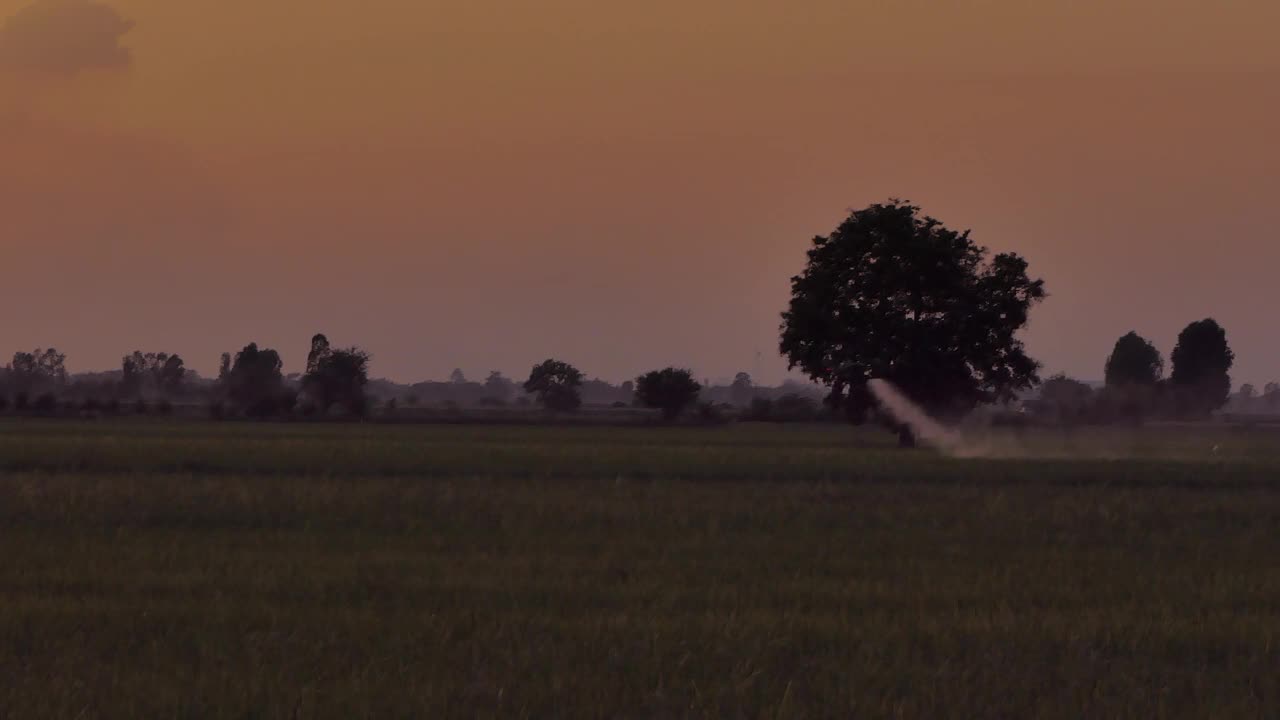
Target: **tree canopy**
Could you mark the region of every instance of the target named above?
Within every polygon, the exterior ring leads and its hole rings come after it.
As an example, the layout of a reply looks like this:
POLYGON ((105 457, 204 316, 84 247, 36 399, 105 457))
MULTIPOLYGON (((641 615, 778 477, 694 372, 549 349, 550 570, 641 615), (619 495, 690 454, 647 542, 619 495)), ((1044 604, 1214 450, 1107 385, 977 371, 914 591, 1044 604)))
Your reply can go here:
POLYGON ((1229 372, 1234 362, 1234 354, 1227 342, 1225 330, 1212 318, 1190 323, 1180 334, 1171 356, 1172 363, 1171 384, 1176 392, 1180 412, 1198 415, 1205 415, 1225 405, 1230 394, 1231 384, 1229 372))
POLYGON ((333 349, 324 335, 318 334, 313 338, 308 360, 308 370, 303 379, 303 387, 312 403, 321 414, 325 414, 338 405, 348 414, 354 416, 363 416, 367 410, 365 387, 368 381, 369 354, 359 348, 333 349))
POLYGON ((1058 373, 1041 383, 1038 406, 1041 413, 1050 417, 1063 425, 1072 425, 1083 421, 1094 395, 1092 388, 1087 384, 1058 373))
POLYGON ((570 412, 580 408, 581 400, 579 389, 582 383, 582 373, 571 365, 562 361, 548 359, 532 368, 529 378, 523 385, 525 392, 533 394, 539 403, 546 409, 558 412, 570 412))
POLYGON ((242 412, 251 417, 265 417, 273 415, 287 403, 284 390, 281 358, 274 349, 261 349, 253 342, 236 354, 233 362, 224 354, 225 373, 221 376, 227 398, 242 412))
POLYGON ((37 349, 32 352, 15 352, 7 369, 8 380, 17 392, 32 392, 46 389, 66 382, 67 376, 65 365, 66 355, 53 348, 37 349))
POLYGON ((1105 384, 1110 387, 1143 386, 1155 386, 1160 380, 1163 373, 1164 363, 1159 351, 1151 342, 1131 331, 1118 339, 1105 365, 1105 384))
POLYGON ((737 406, 744 407, 750 404, 755 392, 753 379, 747 372, 737 372, 730 386, 730 396, 733 404, 737 406))
POLYGON ((140 395, 152 392, 168 395, 177 394, 181 389, 186 372, 184 362, 181 357, 175 354, 134 351, 131 355, 127 355, 122 358, 121 390, 128 395, 140 395))
POLYGON ((889 380, 915 401, 934 413, 960 414, 980 402, 1008 399, 1037 382, 1038 364, 1027 355, 1017 333, 1027 323, 1030 307, 1045 296, 1042 281, 1027 276, 1027 262, 1014 253, 990 255, 965 232, 954 232, 906 201, 893 200, 852 212, 830 235, 813 238, 804 272, 792 278, 790 307, 783 314, 780 348, 791 368, 799 368, 814 381, 830 386, 829 404, 844 408, 851 420, 861 421, 871 401, 865 383, 874 377, 889 380))
POLYGON ((646 407, 660 409, 665 419, 672 420, 696 401, 702 386, 695 381, 690 370, 669 367, 662 370, 655 370, 637 378, 635 382, 635 391, 637 399, 646 407))
POLYGON ((483 398, 493 404, 504 405, 510 402, 515 393, 515 384, 500 372, 495 370, 490 372, 482 386, 484 394, 483 398))
POLYGON ((306 366, 306 374, 310 374, 316 372, 319 368, 319 364, 323 358, 330 352, 330 344, 327 336, 321 333, 316 333, 312 338, 306 366))

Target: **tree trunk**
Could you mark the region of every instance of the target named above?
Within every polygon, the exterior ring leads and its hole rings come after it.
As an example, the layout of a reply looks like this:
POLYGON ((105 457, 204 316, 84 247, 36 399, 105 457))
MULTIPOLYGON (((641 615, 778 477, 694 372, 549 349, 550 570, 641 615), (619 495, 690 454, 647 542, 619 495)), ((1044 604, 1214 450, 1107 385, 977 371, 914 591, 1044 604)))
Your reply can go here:
POLYGON ((912 448, 916 447, 916 437, 908 424, 903 424, 898 427, 899 448, 912 448))

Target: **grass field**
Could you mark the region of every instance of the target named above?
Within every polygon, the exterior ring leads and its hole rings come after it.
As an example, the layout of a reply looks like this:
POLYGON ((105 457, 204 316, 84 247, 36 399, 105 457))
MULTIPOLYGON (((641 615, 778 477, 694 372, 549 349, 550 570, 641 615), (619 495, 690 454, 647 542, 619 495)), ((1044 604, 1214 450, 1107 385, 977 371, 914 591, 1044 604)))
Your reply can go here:
POLYGON ((963 461, 894 448, 892 435, 841 427, 599 428, 33 421, 0 423, 0 717, 883 717, 1273 717, 1280 712, 1280 431, 1216 427, 1029 435, 1018 443, 1036 457, 963 461))

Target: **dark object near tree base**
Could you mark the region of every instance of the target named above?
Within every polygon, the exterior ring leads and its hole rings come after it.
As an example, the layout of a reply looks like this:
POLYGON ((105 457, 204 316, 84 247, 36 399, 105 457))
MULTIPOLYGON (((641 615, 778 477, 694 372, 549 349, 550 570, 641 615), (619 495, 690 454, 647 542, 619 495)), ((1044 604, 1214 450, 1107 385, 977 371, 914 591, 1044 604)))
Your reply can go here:
POLYGON ((916 438, 909 425, 900 425, 897 430, 898 434, 898 443, 900 448, 915 448, 917 445, 916 438))

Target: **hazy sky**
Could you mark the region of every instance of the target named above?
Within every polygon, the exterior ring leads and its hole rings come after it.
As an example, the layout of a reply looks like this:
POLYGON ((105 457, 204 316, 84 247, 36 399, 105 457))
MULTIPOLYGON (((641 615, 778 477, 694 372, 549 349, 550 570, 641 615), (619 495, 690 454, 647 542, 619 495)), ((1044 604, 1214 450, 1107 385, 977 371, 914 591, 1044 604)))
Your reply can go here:
POLYGON ((1211 315, 1224 325, 1237 355, 1237 381, 1280 380, 1280 243, 1280 42, 1280 4, 1270 0, 727 1, 473 0, 318 0, 0 0, 0 352, 54 345, 68 353, 72 370, 112 368, 131 349, 176 351, 203 373, 215 370, 219 353, 255 341, 280 349, 288 369, 299 370, 314 331, 373 352, 375 374, 403 380, 442 378, 459 365, 475 377, 496 368, 517 376, 548 355, 564 358, 591 375, 619 380, 667 363, 692 366, 700 377, 723 378, 742 368, 776 382, 785 368, 776 351, 779 315, 812 235, 831 231, 849 208, 901 196, 994 249, 1022 252, 1050 291, 1025 336, 1046 369, 1097 379, 1114 339, 1132 329, 1154 340, 1166 355, 1184 324, 1211 315))

